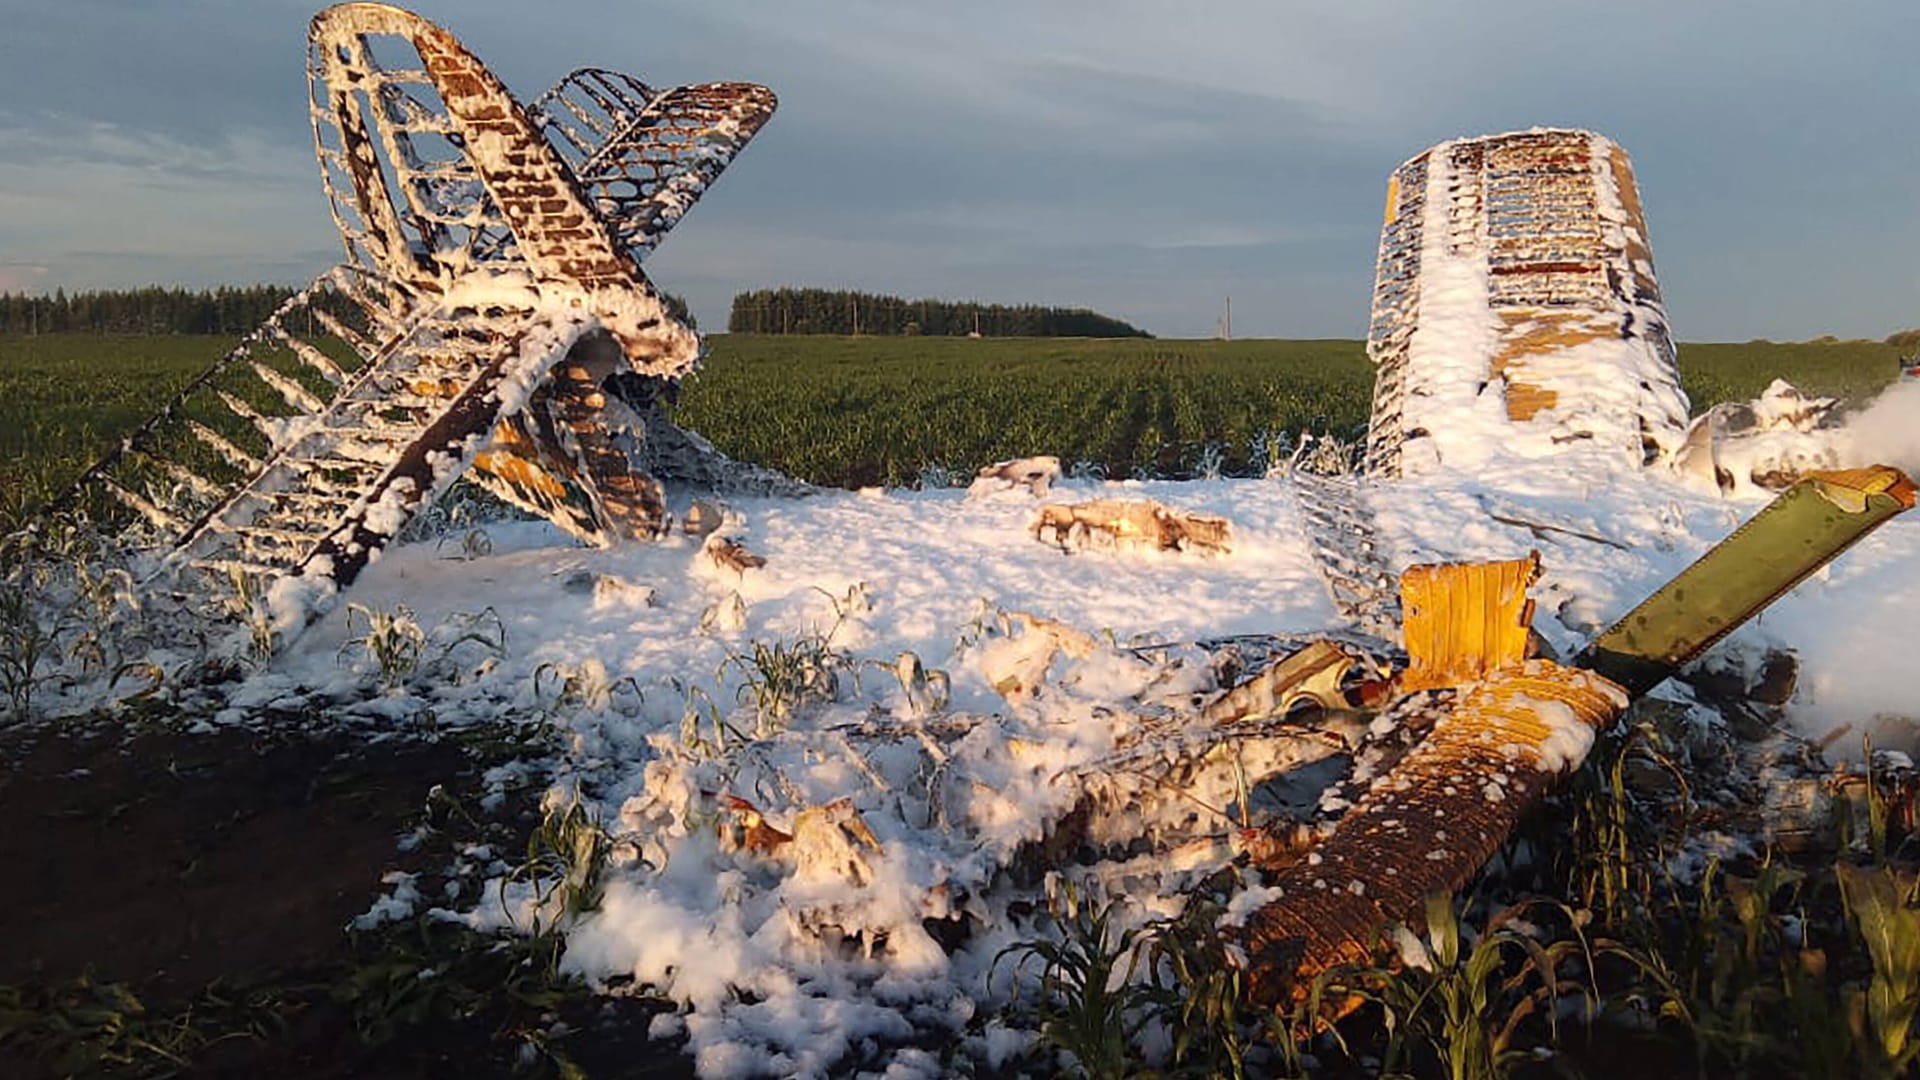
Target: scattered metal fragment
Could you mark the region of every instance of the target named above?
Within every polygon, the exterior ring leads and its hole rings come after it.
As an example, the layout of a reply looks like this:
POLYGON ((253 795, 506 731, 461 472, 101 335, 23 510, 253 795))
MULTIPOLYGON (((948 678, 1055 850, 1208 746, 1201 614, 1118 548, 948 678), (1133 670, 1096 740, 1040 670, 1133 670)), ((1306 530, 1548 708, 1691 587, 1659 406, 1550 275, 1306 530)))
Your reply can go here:
POLYGON ((1600 534, 1599 529, 1563 521, 1558 522, 1541 520, 1540 515, 1507 506, 1503 502, 1484 495, 1476 495, 1476 500, 1489 520, 1526 529, 1538 540, 1550 541, 1557 536, 1563 536, 1624 551, 1632 551, 1630 545, 1600 534))
POLYGON ((1073 504, 1051 504, 1041 507, 1029 529, 1037 540, 1047 541, 1048 536, 1066 552, 1075 542, 1084 545, 1094 536, 1102 536, 1112 543, 1145 545, 1163 551, 1197 551, 1213 554, 1227 554, 1231 545, 1231 526, 1224 517, 1172 509, 1151 500, 1097 499, 1073 504))
POLYGON ((732 813, 731 818, 723 820, 719 828, 722 850, 743 850, 764 856, 773 855, 792 841, 793 836, 770 825, 757 807, 747 800, 734 796, 724 796, 723 803, 732 813))
POLYGON ((968 498, 975 498, 1022 489, 1031 496, 1044 497, 1061 472, 1059 458, 1052 456, 1036 456, 1002 461, 981 468, 968 488, 968 498))
POLYGON ((1840 463, 1840 448, 1835 441, 1837 399, 1808 397, 1783 380, 1775 379, 1752 403, 1718 403, 1693 420, 1673 465, 1677 471, 1712 484, 1728 495, 1751 488, 1780 491, 1810 472, 1836 468, 1840 463))
POLYGON ((592 598, 597 604, 616 603, 650 607, 655 606, 656 594, 653 587, 631 581, 613 574, 580 569, 566 575, 561 586, 569 593, 592 598))
POLYGON ((1350 706, 1342 687, 1349 673, 1357 666, 1357 658, 1330 641, 1319 640, 1228 690, 1203 708, 1201 715, 1211 723, 1224 724, 1286 715, 1303 700, 1329 711, 1350 706))
POLYGON ((808 807, 794 817, 790 855, 800 878, 840 879, 857 886, 866 884, 873 879, 868 855, 880 852, 879 842, 850 799, 842 798, 822 806, 808 807))
POLYGON ((742 576, 749 570, 765 567, 766 559, 749 551, 744 544, 733 538, 722 536, 716 533, 708 536, 702 548, 703 553, 716 566, 742 576))
POLYGON ((699 624, 702 632, 733 632, 743 629, 747 622, 747 610, 745 601, 738 592, 734 591, 704 610, 699 624))
POLYGON ((1084 660, 1100 647, 1092 636, 1060 622, 1024 612, 1007 612, 1002 615, 1000 633, 990 637, 980 645, 979 665, 993 689, 1013 705, 1027 704, 1039 692, 1056 657, 1062 653, 1084 660))

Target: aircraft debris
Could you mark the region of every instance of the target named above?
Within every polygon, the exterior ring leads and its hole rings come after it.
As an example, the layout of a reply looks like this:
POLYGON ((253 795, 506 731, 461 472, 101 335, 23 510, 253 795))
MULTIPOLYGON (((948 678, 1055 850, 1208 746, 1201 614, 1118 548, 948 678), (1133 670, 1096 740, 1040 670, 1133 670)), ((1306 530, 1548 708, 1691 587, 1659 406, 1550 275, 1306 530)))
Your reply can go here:
POLYGON ((1073 504, 1051 504, 1041 507, 1029 528, 1035 539, 1056 543, 1063 552, 1086 546, 1096 535, 1115 545, 1140 545, 1163 551, 1196 551, 1208 554, 1225 554, 1231 550, 1231 526, 1224 517, 1172 509, 1152 500, 1097 499, 1073 504))

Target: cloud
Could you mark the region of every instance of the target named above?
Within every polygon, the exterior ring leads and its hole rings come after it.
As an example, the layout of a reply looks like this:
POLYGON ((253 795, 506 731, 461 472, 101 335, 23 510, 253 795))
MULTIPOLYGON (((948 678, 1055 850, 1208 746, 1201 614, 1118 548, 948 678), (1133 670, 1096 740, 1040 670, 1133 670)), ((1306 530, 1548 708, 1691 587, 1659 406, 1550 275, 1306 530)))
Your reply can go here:
POLYGON ((42 291, 41 284, 48 273, 48 268, 43 265, 0 263, 0 292, 25 292, 36 293, 42 291))
MULTIPOLYGON (((1384 179, 1396 164, 1440 139, 1543 124, 1585 124, 1614 136, 1635 156, 1670 314, 1683 338, 1880 336, 1912 321, 1920 217, 1905 213, 1920 158, 1895 132, 1920 103, 1903 51, 1920 33, 1920 4, 1874 0, 1832 9, 1781 0, 1540 5, 1529 0, 1487 0, 1466 17, 1455 7, 1399 0, 1304 6, 1230 0, 1196 9, 1146 0, 983 0, 965 5, 883 0, 769 6, 752 0, 574 0, 539 12, 497 0, 418 0, 421 11, 453 28, 525 100, 580 63, 635 71, 658 85, 735 77, 765 82, 781 93, 782 111, 653 260, 667 288, 684 281, 708 320, 736 289, 779 283, 842 283, 892 291, 1054 299, 1154 313, 1151 329, 1168 334, 1208 333, 1222 292, 1234 293, 1237 330, 1288 335, 1357 334, 1365 326, 1384 179)), ((268 270, 334 243, 310 164, 303 67, 309 0, 68 1, 57 5, 0 0, 7 10, 0 92, 0 249, 73 287, 169 270, 194 278, 268 270), (59 253, 128 251, 124 266, 59 253)))
POLYGON ((263 280, 289 282, 302 281, 339 256, 326 253, 334 235, 309 157, 248 130, 236 130, 214 139, 194 143, 159 132, 51 114, 0 113, 0 251, 38 267, 37 288, 123 287, 158 282, 194 285, 263 280))

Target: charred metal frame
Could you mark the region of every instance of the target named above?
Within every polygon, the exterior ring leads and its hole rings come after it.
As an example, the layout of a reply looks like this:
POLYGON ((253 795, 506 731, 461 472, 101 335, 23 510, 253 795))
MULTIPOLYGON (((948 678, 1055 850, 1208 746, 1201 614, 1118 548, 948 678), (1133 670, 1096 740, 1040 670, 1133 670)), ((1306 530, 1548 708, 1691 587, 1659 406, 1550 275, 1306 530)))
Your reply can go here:
POLYGON ((1367 348, 1377 370, 1365 464, 1370 475, 1398 476, 1408 441, 1428 438, 1443 446, 1448 435, 1409 409, 1416 400, 1436 393, 1444 377, 1423 368, 1413 355, 1420 326, 1432 323, 1439 293, 1451 304, 1460 282, 1436 290, 1434 276, 1440 262, 1468 266, 1481 282, 1486 314, 1498 326, 1486 355, 1464 359, 1482 385, 1495 384, 1503 394, 1508 419, 1520 426, 1548 416, 1566 425, 1558 438, 1593 437, 1601 405, 1586 389, 1594 374, 1568 358, 1568 350, 1595 340, 1627 340, 1646 352, 1649 375, 1637 393, 1638 442, 1629 449, 1650 460, 1676 445, 1686 425, 1687 407, 1654 271, 1643 209, 1629 158, 1617 144, 1584 130, 1537 129, 1439 144, 1398 167, 1389 181, 1367 348))
POLYGON ((775 95, 754 83, 715 83, 656 91, 633 77, 596 69, 577 70, 526 108, 447 31, 407 11, 379 3, 347 3, 319 12, 308 33, 309 110, 321 180, 347 259, 296 296, 80 478, 55 508, 84 511, 119 540, 151 606, 192 607, 203 625, 213 597, 231 593, 255 613, 278 593, 325 594, 346 586, 409 517, 479 458, 477 477, 498 493, 596 544, 654 535, 665 525, 662 492, 627 451, 645 436, 645 411, 608 408, 608 375, 641 380, 642 397, 692 371, 700 355, 698 336, 672 316, 638 265, 775 111, 775 95), (533 393, 504 404, 514 379, 533 383, 533 393), (577 351, 583 337, 619 346, 577 351))

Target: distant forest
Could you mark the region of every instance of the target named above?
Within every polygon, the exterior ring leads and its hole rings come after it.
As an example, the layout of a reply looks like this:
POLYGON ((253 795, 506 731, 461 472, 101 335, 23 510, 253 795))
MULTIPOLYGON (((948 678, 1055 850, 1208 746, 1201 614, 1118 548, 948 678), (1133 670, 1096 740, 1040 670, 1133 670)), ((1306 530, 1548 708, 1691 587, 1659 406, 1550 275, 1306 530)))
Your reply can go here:
POLYGON ((191 290, 153 286, 140 289, 67 293, 62 290, 49 297, 0 292, 0 333, 49 333, 92 332, 112 334, 243 334, 259 324, 295 291, 287 286, 257 285, 240 287, 225 286, 210 290, 191 290))
POLYGON ((903 298, 845 290, 785 287, 739 293, 733 300, 728 325, 730 332, 766 334, 860 334, 880 336, 964 336, 976 331, 985 337, 1152 337, 1148 333, 1119 320, 1086 309, 903 298))
MULTIPOLYGON (((254 285, 198 290, 152 286, 138 289, 77 292, 56 291, 52 296, 0 293, 0 334, 60 333, 241 335, 257 327, 297 290, 286 286, 254 285)), ((695 325, 684 300, 671 294, 662 294, 668 310, 691 326, 695 325)))

